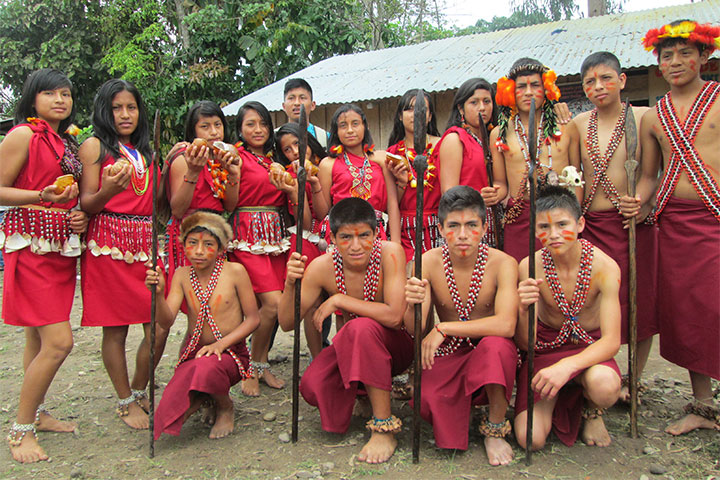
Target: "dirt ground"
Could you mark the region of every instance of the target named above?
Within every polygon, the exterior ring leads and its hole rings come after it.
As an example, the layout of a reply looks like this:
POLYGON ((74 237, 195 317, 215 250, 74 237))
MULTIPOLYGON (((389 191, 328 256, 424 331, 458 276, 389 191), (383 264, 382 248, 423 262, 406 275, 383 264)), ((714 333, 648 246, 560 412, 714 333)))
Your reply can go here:
MULTIPOLYGON (((367 436, 363 419, 355 418, 347 435, 338 435, 321 432, 318 412, 301 400, 298 444, 286 443, 291 427, 291 364, 292 334, 280 334, 270 355, 274 370, 289 383, 284 390, 272 390, 262 385, 260 398, 243 397, 238 385, 232 389, 236 407, 236 432, 227 439, 209 440, 209 429, 197 418, 190 418, 179 437, 164 436, 156 443, 155 458, 148 458, 149 432, 132 431, 115 416, 115 396, 100 359, 100 328, 79 328, 81 301, 77 295, 71 319, 76 345, 59 372, 47 396, 47 404, 56 417, 78 421, 78 434, 39 433, 41 441, 52 461, 22 466, 13 461, 6 446, 0 447, 0 479, 285 479, 355 479, 373 476, 391 479, 499 479, 532 478, 565 479, 720 479, 720 434, 706 430, 675 438, 662 432, 668 422, 677 416, 691 395, 686 372, 662 360, 654 347, 644 380, 649 389, 639 410, 640 438, 630 439, 628 408, 621 406, 612 407, 605 420, 614 442, 607 448, 589 447, 579 443, 569 449, 552 436, 543 451, 533 454, 533 465, 525 466, 524 455, 514 442, 516 460, 507 467, 489 467, 475 419, 470 431, 470 446, 467 452, 438 450, 433 444, 431 427, 423 423, 419 464, 412 464, 412 411, 406 402, 394 401, 393 410, 405 423, 395 455, 385 464, 373 466, 354 461, 367 436), (272 411, 276 417, 268 422, 262 418, 272 411)), ((24 341, 22 329, 3 325, 0 329, 0 424, 3 439, 14 418, 22 375, 21 357, 24 341)), ((185 326, 184 319, 179 318, 171 333, 166 351, 156 375, 161 388, 169 380, 185 326)), ((132 359, 140 339, 141 328, 131 328, 126 352, 132 359)), ((622 369, 627 362, 624 350, 617 356, 622 369)), ((309 357, 303 353, 301 371, 308 365, 309 357)))

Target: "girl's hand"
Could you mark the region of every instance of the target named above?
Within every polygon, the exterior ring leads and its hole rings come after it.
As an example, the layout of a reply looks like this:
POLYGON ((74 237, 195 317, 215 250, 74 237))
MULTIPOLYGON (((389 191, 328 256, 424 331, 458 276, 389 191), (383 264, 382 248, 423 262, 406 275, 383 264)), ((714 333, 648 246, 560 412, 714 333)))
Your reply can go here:
POLYGON ((231 179, 236 180, 240 178, 241 172, 242 162, 242 158, 238 155, 234 155, 230 152, 225 152, 222 157, 218 160, 221 164, 228 172, 228 177, 231 179))
POLYGON ((386 164, 389 171, 392 173, 395 178, 397 186, 402 189, 406 188, 408 181, 408 169, 404 163, 400 162, 394 163, 386 160, 386 164))
POLYGON ((77 234, 80 234, 86 231, 89 220, 89 216, 85 212, 81 210, 73 210, 68 214, 70 227, 73 232, 77 234))
POLYGON ((42 189, 40 193, 40 199, 45 202, 49 202, 59 204, 64 204, 77 197, 79 193, 79 189, 77 183, 74 183, 68 187, 60 194, 56 194, 56 186, 53 184, 47 186, 42 189))
POLYGON ((204 146, 200 147, 196 145, 189 145, 185 152, 185 158, 188 169, 188 178, 195 181, 205 167, 210 156, 210 149, 204 146))
POLYGON ((108 165, 102 169, 102 182, 101 189, 110 192, 113 196, 126 190, 130 183, 133 170, 132 165, 128 163, 121 168, 114 176, 111 172, 112 165, 108 165))

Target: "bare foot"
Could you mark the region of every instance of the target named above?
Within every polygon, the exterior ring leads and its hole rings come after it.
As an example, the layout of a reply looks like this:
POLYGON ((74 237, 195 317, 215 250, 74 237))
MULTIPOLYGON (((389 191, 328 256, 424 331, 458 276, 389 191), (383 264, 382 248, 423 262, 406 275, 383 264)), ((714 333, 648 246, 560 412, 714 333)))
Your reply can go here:
POLYGON ((397 445, 397 441, 394 434, 388 433, 372 432, 369 440, 365 445, 357 457, 359 461, 364 461, 373 464, 385 462, 391 458, 397 445))
POLYGON ((681 435, 696 429, 711 429, 720 430, 720 425, 706 418, 693 414, 687 414, 686 416, 670 425, 665 430, 665 432, 674 435, 681 435))
POLYGON ((492 437, 488 436, 484 438, 485 448, 489 463, 494 466, 501 465, 508 465, 512 460, 514 455, 512 448, 504 438, 492 437))
POLYGON ((367 396, 360 396, 356 397, 356 401, 353 409, 352 416, 363 417, 363 418, 372 416, 372 407, 369 400, 367 396))
POLYGON ((248 379, 241 382, 241 389, 244 395, 254 397, 258 397, 260 393, 258 376, 254 375, 248 379))
POLYGON ((216 412, 215 421, 214 425, 210 433, 209 438, 213 439, 217 439, 225 437, 231 434, 234 429, 234 410, 231 400, 228 407, 226 406, 221 407, 218 405, 216 412))
POLYGON ((611 438, 605 427, 604 422, 601 416, 594 417, 596 418, 585 419, 583 428, 582 437, 583 441, 588 445, 593 446, 605 447, 611 445, 611 438))
POLYGON ((201 396, 194 394, 192 397, 191 403, 190 405, 183 415, 182 421, 184 424, 187 420, 189 418, 201 408, 203 404, 203 400, 201 396))
POLYGON ((143 395, 144 396, 137 397, 136 401, 139 405, 146 413, 149 412, 150 406, 149 399, 147 396, 143 395))
POLYGON ((210 397, 204 400, 200 409, 201 420, 205 425, 211 426, 215 424, 217 412, 215 403, 210 397))
MULTIPOLYGON (((14 446, 10 445, 10 450, 12 455, 15 460, 21 463, 32 463, 40 461, 49 460, 47 455, 39 444, 35 435, 34 435, 32 431, 26 433, 19 446, 14 446)), ((20 433, 16 433, 15 439, 19 437, 20 433)))
POLYGON ((61 421, 55 418, 48 412, 43 411, 39 413, 38 420, 36 427, 38 431, 45 431, 65 433, 74 432, 78 425, 75 422, 61 421))
POLYGON ((265 369, 262 374, 261 379, 270 387, 276 389, 282 389, 285 385, 285 381, 275 376, 269 369, 265 369))
POLYGON ((137 429, 143 430, 149 428, 149 419, 147 413, 135 402, 131 402, 127 407, 128 414, 120 417, 126 424, 132 428, 137 429))
MULTIPOLYGON (((629 387, 628 385, 622 385, 618 401, 629 405, 631 402, 629 387)), ((642 398, 641 394, 645 389, 639 384, 638 397, 638 405, 642 405, 642 398)))

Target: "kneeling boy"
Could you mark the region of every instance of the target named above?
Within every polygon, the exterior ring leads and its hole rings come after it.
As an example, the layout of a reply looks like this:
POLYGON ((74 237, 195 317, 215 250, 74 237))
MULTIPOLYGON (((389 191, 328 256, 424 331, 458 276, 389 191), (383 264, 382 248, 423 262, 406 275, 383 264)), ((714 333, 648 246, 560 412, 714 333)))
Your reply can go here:
POLYGON ((188 306, 188 319, 187 342, 184 346, 174 374, 164 391, 156 413, 154 429, 155 440, 163 433, 178 435, 185 420, 196 411, 208 399, 214 403, 215 413, 209 438, 221 438, 230 434, 234 427, 234 412, 229 390, 235 384, 251 375, 245 339, 259 326, 259 317, 251 283, 244 267, 239 263, 225 262, 225 248, 232 237, 232 229, 220 215, 206 212, 197 212, 184 219, 181 225, 181 239, 185 248, 185 254, 191 265, 179 268, 174 275, 167 300, 164 295, 165 281, 160 269, 147 271, 146 286, 157 285, 157 299, 156 316, 158 324, 167 329, 171 327, 184 300, 188 306))
MULTIPOLYGON (((534 391, 535 405, 532 445, 533 450, 542 448, 551 430, 568 446, 574 443, 580 430, 581 418, 585 419, 582 437, 587 445, 608 446, 611 441, 601 416, 605 409, 613 405, 619 397, 621 380, 618 367, 613 358, 620 346, 620 306, 619 299, 620 271, 616 262, 589 242, 577 239, 584 227, 579 204, 574 194, 561 187, 547 187, 538 195, 536 229, 538 238, 545 246, 536 256, 537 279, 528 278, 528 257, 519 264, 519 290, 520 302, 516 341, 522 350, 528 349, 527 322, 536 320, 528 318, 528 306, 537 302, 537 323, 535 350, 535 370, 531 386, 534 391)), ((524 449, 526 444, 528 367, 525 361, 520 370, 517 381, 515 431, 518 442, 524 449)))
POLYGON ((278 312, 280 326, 286 331, 293 327, 295 286, 296 280, 302 278, 301 318, 325 291, 330 297, 318 307, 313 316, 313 323, 320 330, 324 318, 334 312, 341 311, 343 324, 339 326, 332 345, 324 349, 313 360, 303 375, 300 390, 307 402, 319 409, 323 430, 342 434, 348 429, 359 388, 365 388, 372 408, 372 419, 366 423, 372 435, 358 456, 359 460, 374 463, 386 462, 393 454, 397 444, 395 435, 401 431, 402 422, 391 413, 391 398, 392 376, 404 372, 413 360, 412 340, 408 333, 400 328, 406 306, 403 291, 405 275, 405 254, 399 243, 381 241, 377 235, 377 221, 374 209, 367 201, 357 198, 346 198, 334 205, 328 216, 335 250, 314 260, 305 268, 306 258, 294 253, 290 257, 285 285, 278 312))
MULTIPOLYGON (((489 403, 489 416, 480 426, 489 462, 493 465, 509 464, 513 457, 512 447, 503 439, 512 430, 505 416, 512 392, 517 362, 517 351, 512 339, 515 329, 518 304, 517 291, 517 263, 512 257, 480 242, 487 228, 484 202, 479 192, 469 186, 454 186, 443 195, 439 204, 440 233, 447 243, 423 254, 423 280, 413 277, 406 282, 406 300, 411 305, 422 303, 424 324, 433 305, 440 320, 424 337, 422 344, 422 365, 421 416, 433 424, 436 445, 440 448, 467 450, 471 405, 489 403)), ((405 316, 405 326, 410 331, 414 330, 413 309, 409 304, 405 316)))

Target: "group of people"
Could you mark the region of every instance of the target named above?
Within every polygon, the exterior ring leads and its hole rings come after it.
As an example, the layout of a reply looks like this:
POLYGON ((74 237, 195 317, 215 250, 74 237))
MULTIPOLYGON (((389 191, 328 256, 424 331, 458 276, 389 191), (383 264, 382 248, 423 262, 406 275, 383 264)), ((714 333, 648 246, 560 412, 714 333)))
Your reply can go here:
POLYGON ((456 91, 446 131, 440 135, 431 96, 425 95, 427 144, 414 146, 414 108, 418 90, 409 90, 399 102, 387 151, 375 149, 364 112, 354 104, 343 105, 334 113, 328 132, 310 123, 305 134, 298 123, 302 104, 308 114, 315 108, 310 85, 300 78, 286 82, 283 107, 290 121, 275 131, 269 111, 259 102, 246 102, 237 113, 235 145, 224 112, 214 102, 198 101, 187 114, 184 141, 172 147, 162 170, 152 161, 148 116, 139 91, 127 80, 109 80, 96 93, 92 118, 94 135, 78 147, 70 128, 74 110, 72 83, 58 70, 40 69, 29 76, 17 107, 16 125, 0 145, 0 204, 9 205, 0 234, 5 253, 2 315, 7 324, 25 327, 24 375, 16 419, 7 438, 13 458, 24 463, 47 459, 35 431, 73 431, 76 424, 55 419, 42 405, 48 387, 73 345, 69 316, 75 289, 76 259, 80 256, 83 326, 103 326, 102 358, 118 398, 117 415, 132 428, 148 429, 148 371, 161 358, 168 332, 181 310, 189 320, 177 365, 157 407, 154 436, 179 433, 185 420, 199 410, 211 426, 210 438, 226 437, 235 427, 230 387, 241 381, 244 395, 260 395, 260 380, 275 389, 285 385, 270 369, 267 356, 278 326, 286 331, 294 328, 296 282, 303 278, 300 311, 312 360, 302 376, 300 390, 307 403, 317 407, 324 431, 346 433, 354 413, 369 416, 370 437, 357 459, 376 464, 392 457, 403 423, 391 412, 393 378, 412 367, 414 341, 422 342, 422 359, 410 375, 421 375, 421 416, 432 424, 437 448, 467 449, 473 406, 488 404, 479 426, 490 465, 511 463, 514 450, 506 438, 514 430, 517 444, 526 447, 528 370, 524 352, 535 346, 535 366, 530 384, 536 395, 531 449, 541 449, 552 430, 568 446, 580 436, 589 445, 607 446, 612 441, 602 419, 605 409, 630 396, 613 357, 627 340, 627 312, 630 301, 637 301, 639 366, 642 371, 655 334, 660 333, 661 356, 689 371, 695 399, 666 431, 677 436, 698 428, 720 429, 720 411, 712 396, 711 378, 719 379, 720 199, 716 126, 720 121, 720 83, 701 80, 700 70, 720 42, 720 27, 683 20, 649 31, 642 42, 655 54, 670 91, 655 108, 627 107, 619 99, 627 78, 612 52, 593 52, 580 69, 584 94, 597 108, 569 120, 552 71, 535 59, 520 58, 495 87, 479 77, 468 80, 456 91), (152 183, 158 178, 171 213, 167 227, 166 263, 148 269, 152 240, 152 183), (634 118, 639 135, 637 196, 627 195, 625 125, 634 118), (628 297, 628 222, 637 220, 638 298, 628 297), (124 341, 132 323, 145 328, 132 379, 128 374, 124 341), (537 131, 535 180, 541 188, 536 204, 529 204, 530 131, 537 131), (531 279, 528 251, 530 209, 536 210, 536 275, 531 279), (151 289, 157 289, 155 359, 150 356, 149 322, 151 289), (303 218, 298 218, 298 159, 304 158, 307 177, 303 218), (429 158, 426 174, 419 180, 409 166, 420 151, 429 158), (416 225, 416 189, 424 189, 423 224, 416 225), (411 260, 422 251, 422 279, 414 276, 411 260), (414 331, 414 307, 422 305, 422 332, 414 331), (328 340, 328 323, 335 314, 337 334, 328 340), (528 322, 536 322, 536 339, 528 339, 528 322), (514 422, 506 419, 515 389, 514 422), (532 101, 537 109, 534 126, 529 124, 532 101), (416 229, 422 229, 423 245, 415 245, 416 229))

